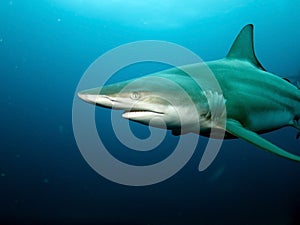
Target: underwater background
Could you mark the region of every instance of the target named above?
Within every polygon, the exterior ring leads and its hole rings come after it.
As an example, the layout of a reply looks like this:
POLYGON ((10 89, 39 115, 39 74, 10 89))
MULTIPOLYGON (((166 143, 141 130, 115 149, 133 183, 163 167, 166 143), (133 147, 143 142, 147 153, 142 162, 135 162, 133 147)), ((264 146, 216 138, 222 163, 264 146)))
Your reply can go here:
MULTIPOLYGON (((143 40, 161 40, 173 42, 190 49, 206 61, 224 57, 241 28, 248 23, 254 23, 255 47, 257 57, 267 70, 280 76, 294 79, 300 76, 300 2, 296 0, 264 1, 246 0, 242 1, 232 0, 225 1, 217 0, 188 1, 170 0, 159 1, 117 0, 108 1, 94 0, 29 0, 0 0, 0 63, 1 85, 0 91, 1 115, 0 180, 0 224, 69 224, 152 225, 220 225, 224 224, 263 225, 300 225, 300 164, 271 154, 240 140, 225 140, 216 159, 206 171, 199 172, 197 168, 208 138, 202 137, 192 158, 182 170, 168 180, 151 186, 139 187, 126 186, 114 183, 97 174, 84 160, 76 144, 72 128, 72 104, 78 82, 90 64, 107 51, 122 44, 143 40)), ((99 132, 105 137, 105 145, 117 156, 132 163, 150 163, 159 161, 169 155, 177 139, 168 132, 166 139, 159 148, 146 156, 128 151, 117 141, 110 123, 110 110, 97 108, 95 114, 99 132)), ((295 139, 297 131, 288 127, 263 136, 287 150, 300 154, 300 141, 295 139)), ((164 69, 163 65, 147 63, 119 73, 116 79, 125 80, 164 69)), ((134 133, 142 139, 149 135, 148 127, 132 123, 131 127, 134 133)))

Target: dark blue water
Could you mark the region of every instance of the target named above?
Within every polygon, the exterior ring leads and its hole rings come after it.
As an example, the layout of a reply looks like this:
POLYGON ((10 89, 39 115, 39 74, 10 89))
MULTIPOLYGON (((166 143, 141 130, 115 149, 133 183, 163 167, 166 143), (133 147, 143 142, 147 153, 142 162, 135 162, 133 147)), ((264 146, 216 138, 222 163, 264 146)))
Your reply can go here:
MULTIPOLYGON (((215 161, 206 171, 200 173, 197 169, 207 139, 201 137, 197 150, 186 166, 173 177, 159 184, 143 187, 123 186, 104 179, 88 166, 78 150, 72 130, 72 105, 76 87, 84 72, 93 61, 110 49, 132 41, 153 39, 174 42, 192 50, 206 61, 224 57, 238 32, 247 22, 255 25, 255 47, 258 58, 267 70, 284 77, 299 75, 300 43, 300 4, 295 1, 275 1, 264 3, 260 1, 230 2, 218 1, 202 2, 192 1, 183 5, 178 1, 151 1, 144 3, 137 1, 85 1, 80 5, 80 1, 14 0, 0 0, 0 51, 1 95, 0 202, 0 224, 78 224, 187 225, 252 224, 293 225, 300 224, 300 165, 263 151, 240 140, 225 141, 215 161)), ((110 110, 98 108, 96 112, 98 127, 105 127, 107 147, 113 150, 113 154, 131 162, 141 163, 140 156, 135 153, 117 152, 124 147, 115 141, 110 122, 110 110)), ((263 136, 292 152, 299 153, 300 141, 295 139, 296 131, 289 127, 263 136)), ((166 151, 150 154, 147 163, 158 161, 170 154, 169 148, 177 139, 168 132, 167 141, 162 144, 166 151)), ((147 64, 134 74, 122 74, 124 80, 154 71, 153 65, 147 64)), ((148 127, 132 123, 132 129, 144 139, 149 134, 148 127)))

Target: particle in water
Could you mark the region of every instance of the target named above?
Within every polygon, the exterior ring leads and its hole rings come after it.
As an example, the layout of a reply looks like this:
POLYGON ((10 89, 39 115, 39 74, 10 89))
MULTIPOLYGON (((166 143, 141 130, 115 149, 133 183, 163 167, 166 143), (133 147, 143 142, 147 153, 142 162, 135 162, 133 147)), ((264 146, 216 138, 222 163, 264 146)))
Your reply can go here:
POLYGON ((5 177, 7 175, 5 173, 1 173, 1 177, 5 177))
POLYGON ((45 179, 43 179, 44 184, 45 183, 49 183, 49 181, 46 177, 45 179))
POLYGON ((63 133, 64 129, 63 125, 59 125, 58 129, 59 127, 59 133, 63 133))

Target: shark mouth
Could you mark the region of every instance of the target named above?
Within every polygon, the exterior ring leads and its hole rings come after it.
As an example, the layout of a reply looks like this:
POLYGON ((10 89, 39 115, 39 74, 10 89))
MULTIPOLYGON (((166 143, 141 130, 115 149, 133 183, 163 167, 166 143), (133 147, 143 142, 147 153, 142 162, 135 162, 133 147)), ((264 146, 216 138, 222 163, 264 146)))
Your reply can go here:
POLYGON ((152 118, 156 116, 163 115, 164 113, 152 111, 146 110, 132 110, 128 111, 124 111, 124 113, 122 115, 123 118, 128 119, 137 119, 148 118, 152 118))

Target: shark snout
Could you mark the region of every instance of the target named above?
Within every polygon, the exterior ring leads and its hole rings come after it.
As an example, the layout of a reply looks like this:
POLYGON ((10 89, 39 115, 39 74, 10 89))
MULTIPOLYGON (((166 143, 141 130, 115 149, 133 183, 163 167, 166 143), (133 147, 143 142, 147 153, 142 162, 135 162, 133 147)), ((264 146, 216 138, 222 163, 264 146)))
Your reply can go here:
POLYGON ((79 92, 78 95, 79 98, 86 102, 107 108, 117 109, 122 110, 131 110, 133 107, 134 109, 134 102, 129 101, 126 99, 121 98, 117 96, 110 96, 108 95, 91 93, 86 91, 82 91, 84 92, 79 92))
POLYGON ((101 106, 108 107, 112 108, 113 107, 115 102, 116 102, 116 99, 112 97, 104 95, 94 94, 87 93, 83 92, 79 92, 78 95, 79 98, 87 102, 92 104, 96 104, 101 106))
POLYGON ((92 91, 88 90, 89 91, 83 91, 78 93, 78 97, 84 101, 89 103, 108 108, 124 110, 122 117, 127 119, 140 120, 147 120, 156 116, 160 116, 164 115, 164 110, 156 105, 149 104, 149 103, 137 100, 133 100, 128 98, 124 98, 116 96, 111 96, 97 93, 96 91, 92 91))

